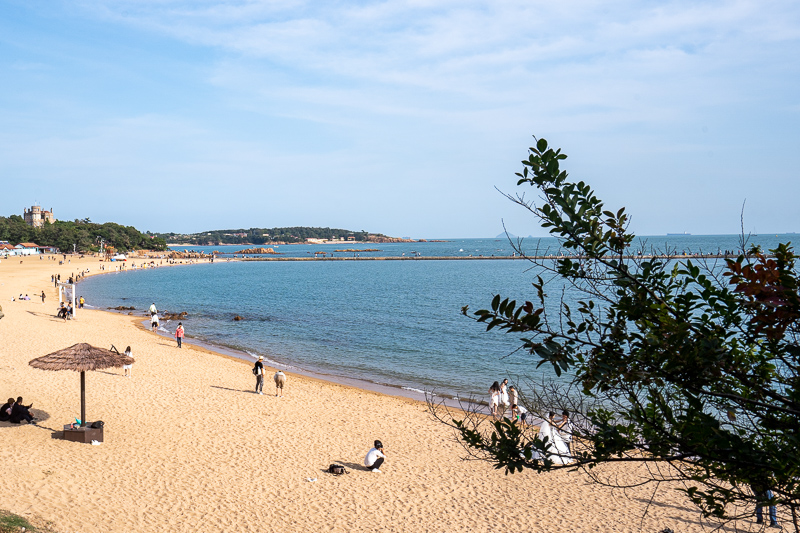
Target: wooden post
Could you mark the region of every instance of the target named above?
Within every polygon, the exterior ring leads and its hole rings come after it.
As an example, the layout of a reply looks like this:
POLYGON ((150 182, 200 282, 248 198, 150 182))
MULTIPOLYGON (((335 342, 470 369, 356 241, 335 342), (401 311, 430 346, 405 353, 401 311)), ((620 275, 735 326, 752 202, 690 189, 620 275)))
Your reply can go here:
POLYGON ((85 401, 85 371, 81 371, 81 376, 80 380, 81 384, 81 426, 86 426, 85 401))

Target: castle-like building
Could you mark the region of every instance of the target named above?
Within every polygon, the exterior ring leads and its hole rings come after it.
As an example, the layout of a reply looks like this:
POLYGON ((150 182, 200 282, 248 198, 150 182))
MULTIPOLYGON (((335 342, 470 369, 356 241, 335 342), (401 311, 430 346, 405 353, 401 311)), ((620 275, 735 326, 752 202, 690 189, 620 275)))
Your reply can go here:
POLYGON ((50 211, 42 210, 40 206, 35 205, 28 209, 24 209, 24 221, 29 225, 35 227, 42 227, 45 222, 50 223, 54 222, 54 217, 52 207, 50 211))

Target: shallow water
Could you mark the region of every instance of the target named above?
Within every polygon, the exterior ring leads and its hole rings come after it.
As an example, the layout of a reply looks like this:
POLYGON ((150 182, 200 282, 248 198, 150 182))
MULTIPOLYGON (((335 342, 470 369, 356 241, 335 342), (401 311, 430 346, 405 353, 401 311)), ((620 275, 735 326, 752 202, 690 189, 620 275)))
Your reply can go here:
MULTIPOLYGON (((79 291, 92 306, 103 308, 126 304, 144 312, 154 300, 160 311, 189 312, 184 324, 189 337, 263 356, 277 366, 300 368, 324 374, 455 396, 483 395, 491 382, 507 377, 514 383, 525 377, 538 381, 543 376, 555 377, 550 368, 536 368, 536 360, 516 350, 520 343, 517 335, 490 331, 459 313, 464 304, 475 310, 488 307, 495 293, 521 300, 534 298, 531 282, 537 273, 528 262, 517 260, 463 261, 355 261, 229 262, 219 260, 213 264, 128 271, 90 278, 80 284, 79 291), (244 321, 232 321, 235 314, 244 317, 244 321)), ((513 249, 502 239, 467 239, 441 243, 394 243, 387 245, 301 245, 276 247, 288 256, 303 257, 316 250, 347 248, 380 248, 381 252, 362 252, 362 256, 406 256, 512 255, 513 249)), ((674 236, 648 238, 648 242, 677 250, 713 252, 738 249, 737 236, 674 236)), ((755 238, 766 248, 794 236, 755 238)), ((557 250, 552 239, 539 242, 552 253, 557 250)), ((176 324, 162 321, 162 328, 173 332, 176 324)), ((532 239, 526 241, 528 251, 536 244, 532 239)), ((208 251, 223 247, 193 247, 208 251)), ((232 253, 239 248, 224 248, 232 253)))

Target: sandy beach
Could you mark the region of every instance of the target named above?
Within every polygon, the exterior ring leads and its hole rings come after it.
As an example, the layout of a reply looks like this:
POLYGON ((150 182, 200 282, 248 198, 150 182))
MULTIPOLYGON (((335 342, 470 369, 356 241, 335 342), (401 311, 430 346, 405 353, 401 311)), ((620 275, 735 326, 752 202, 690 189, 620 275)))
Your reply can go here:
MULTIPOLYGON (((564 470, 543 475, 528 472, 507 476, 487 463, 463 460, 465 453, 448 428, 434 421, 422 403, 290 374, 284 398, 276 398, 269 371, 262 396, 253 393, 252 365, 193 346, 190 337, 179 350, 175 342, 143 329, 140 317, 93 310, 78 310, 76 320, 65 322, 54 317, 59 298, 49 276, 60 273, 63 279, 86 268, 99 272, 98 258, 72 259, 69 265, 33 256, 0 261, 0 304, 6 316, 0 322, 0 398, 23 396, 41 418, 37 425, 14 425, 0 421, 0 475, 5 496, 0 506, 23 516, 36 516, 52 521, 61 532, 383 531, 394 532, 540 531, 595 532, 709 531, 713 529, 675 488, 662 485, 649 506, 654 486, 617 491, 590 483, 583 474, 564 470), (87 419, 105 421, 105 442, 97 446, 63 441, 58 431, 80 413, 79 373, 67 371, 51 372, 30 368, 29 360, 83 341, 103 348, 131 346, 136 361, 129 380, 120 368, 87 373, 87 419), (360 465, 374 438, 383 440, 387 456, 382 475, 368 472, 360 465), (352 473, 338 478, 323 472, 334 461, 345 465, 352 473), (31 295, 31 301, 10 301, 21 293, 31 295), (47 299, 44 305, 38 296, 44 289, 47 299)), ((609 468, 607 474, 632 479, 638 475, 636 464, 609 468)), ((755 530, 755 524, 746 520, 738 528, 755 530)), ((191 317, 185 323, 191 336, 191 317)))

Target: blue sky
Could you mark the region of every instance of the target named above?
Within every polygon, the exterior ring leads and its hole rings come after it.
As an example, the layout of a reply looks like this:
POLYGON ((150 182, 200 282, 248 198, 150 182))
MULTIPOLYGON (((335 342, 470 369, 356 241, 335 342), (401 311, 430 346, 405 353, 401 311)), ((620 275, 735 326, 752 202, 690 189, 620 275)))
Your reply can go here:
POLYGON ((744 201, 744 230, 765 233, 800 231, 797 206, 800 195, 800 3, 793 1, 670 2, 592 1, 561 2, 440 0, 307 2, 300 0, 138 0, 58 1, 0 0, 0 214, 7 216, 37 202, 61 219, 89 218, 97 222, 113 221, 151 231, 195 232, 209 229, 288 226, 328 226, 420 238, 491 237, 506 228, 518 235, 544 235, 537 222, 495 190, 516 193, 515 176, 535 134, 570 154, 565 166, 573 179, 589 182, 609 208, 627 207, 635 233, 649 235, 688 231, 695 234, 737 233, 744 201))

